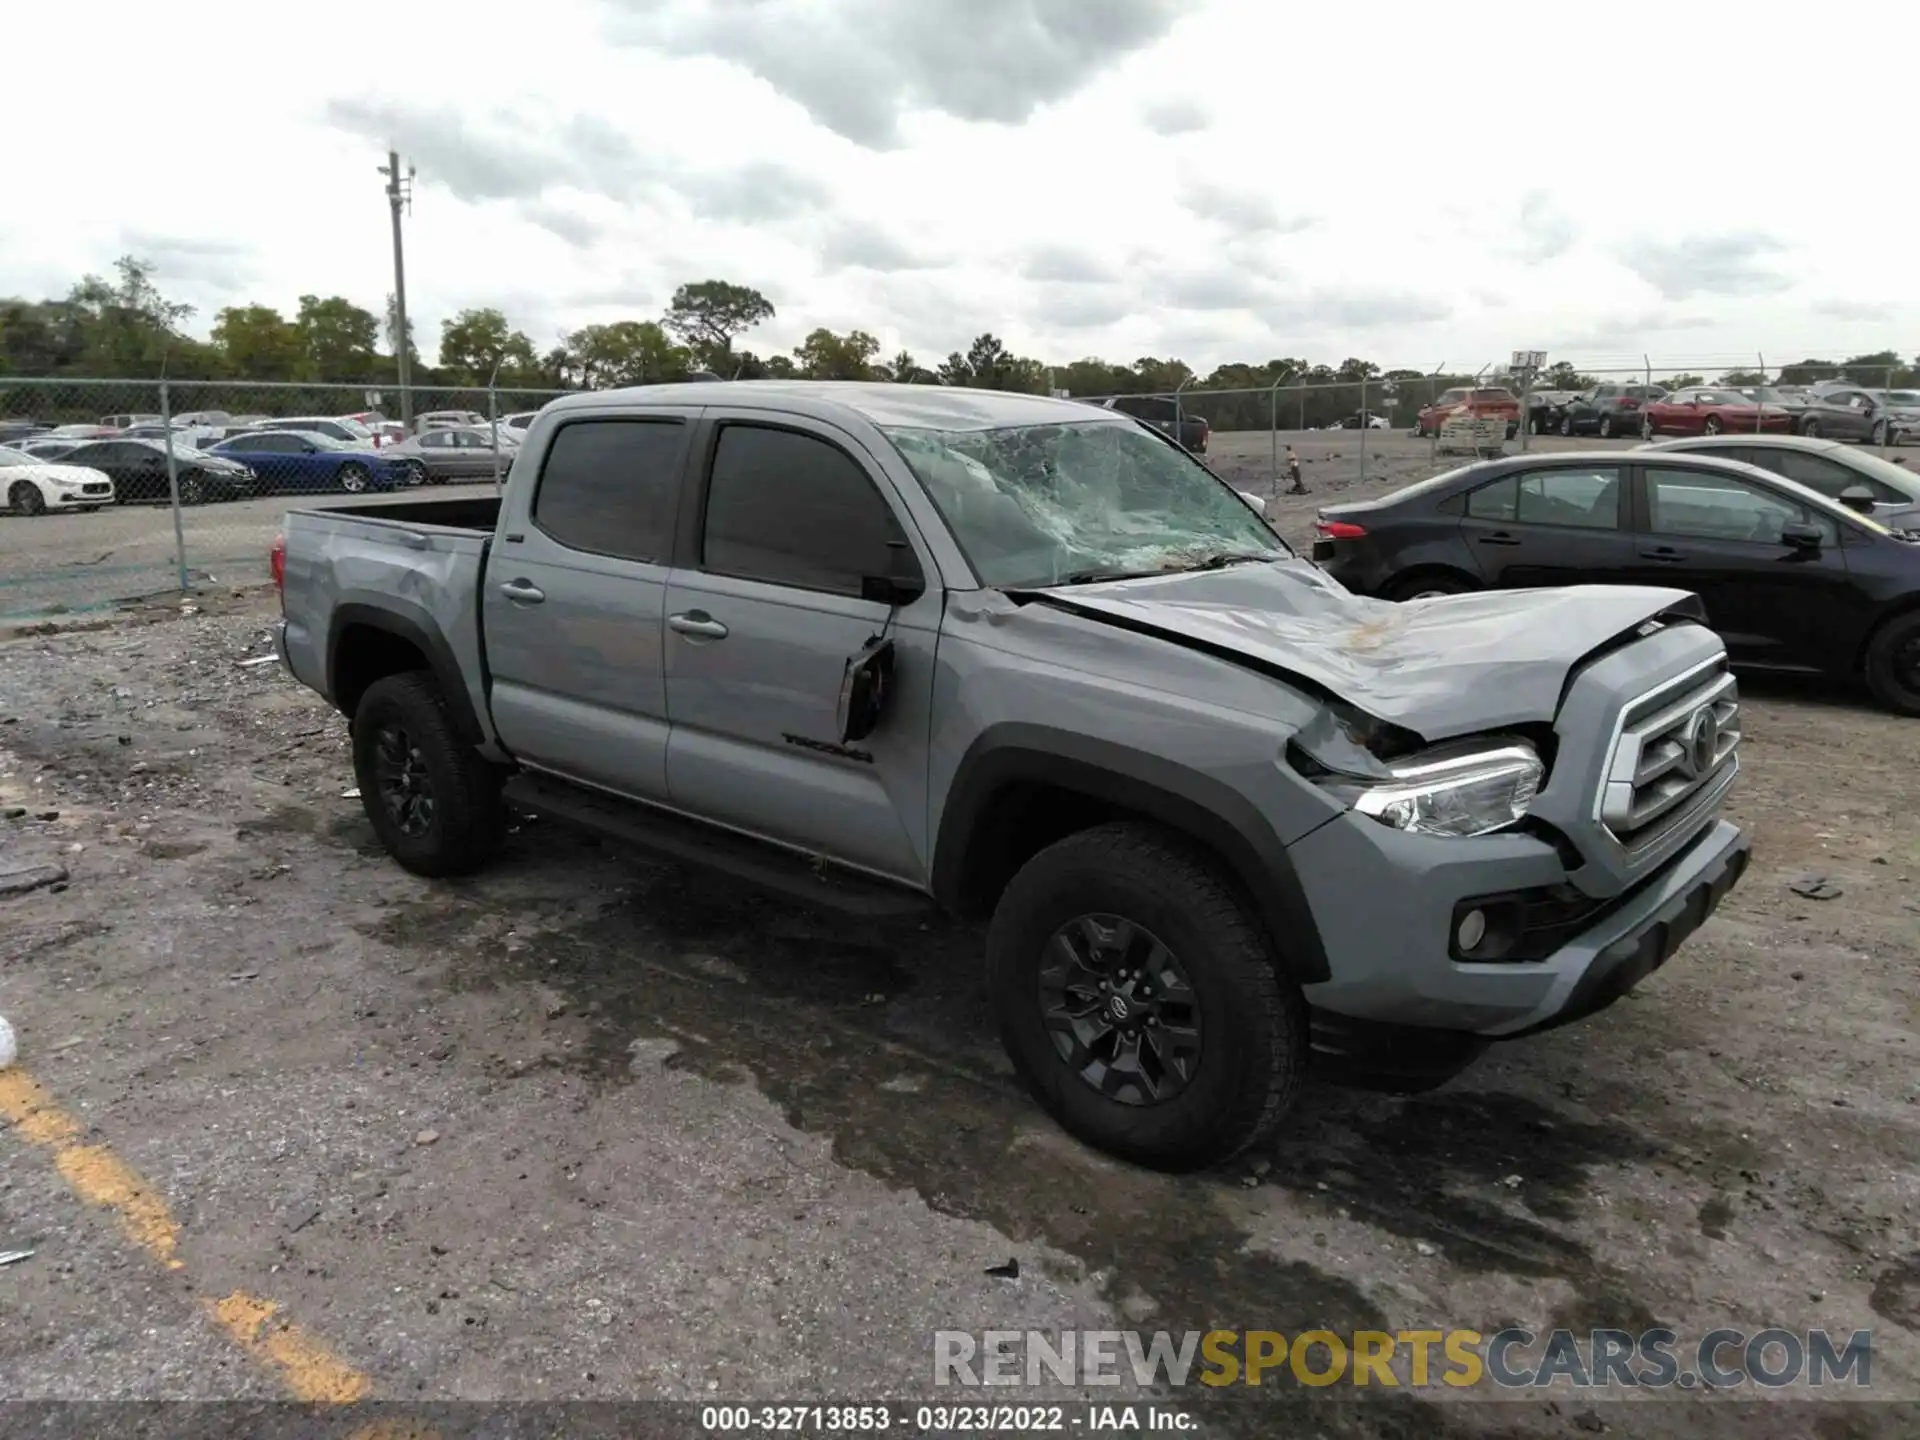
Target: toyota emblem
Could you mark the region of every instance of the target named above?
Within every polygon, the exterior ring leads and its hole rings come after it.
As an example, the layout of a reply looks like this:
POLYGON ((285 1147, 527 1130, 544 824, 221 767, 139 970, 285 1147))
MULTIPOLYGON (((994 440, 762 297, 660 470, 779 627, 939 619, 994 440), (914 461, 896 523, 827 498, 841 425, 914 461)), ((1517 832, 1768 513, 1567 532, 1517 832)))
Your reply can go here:
POLYGON ((1711 770, 1718 751, 1720 735, 1719 721, 1713 705, 1700 707, 1689 719, 1683 741, 1686 766, 1695 777, 1703 776, 1711 770))

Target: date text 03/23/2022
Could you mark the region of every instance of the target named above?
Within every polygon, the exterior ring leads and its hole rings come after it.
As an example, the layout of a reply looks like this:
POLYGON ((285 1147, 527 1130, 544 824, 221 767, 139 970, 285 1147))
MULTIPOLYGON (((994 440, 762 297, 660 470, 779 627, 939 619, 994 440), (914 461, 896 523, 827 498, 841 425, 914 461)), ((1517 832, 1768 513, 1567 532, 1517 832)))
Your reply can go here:
POLYGON ((708 1433, 759 1434, 839 1434, 876 1433, 897 1429, 919 1435, 1001 1433, 1022 1435, 1056 1432, 1102 1435, 1133 1431, 1175 1433, 1197 1429, 1198 1420, 1183 1410, 1162 1404, 1022 1405, 963 1404, 905 1405, 712 1405, 701 1408, 701 1429, 708 1433))

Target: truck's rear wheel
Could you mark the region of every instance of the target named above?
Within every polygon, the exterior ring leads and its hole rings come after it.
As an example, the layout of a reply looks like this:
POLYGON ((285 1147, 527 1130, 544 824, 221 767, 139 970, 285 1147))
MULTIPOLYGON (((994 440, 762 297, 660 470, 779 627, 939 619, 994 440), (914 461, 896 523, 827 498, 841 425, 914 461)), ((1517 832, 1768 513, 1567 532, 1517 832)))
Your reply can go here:
POLYGON ((1190 1170, 1223 1161, 1268 1137, 1293 1101, 1308 1053, 1304 1005, 1298 989, 1284 976, 1262 928, 1214 863, 1173 836, 1144 825, 1114 824, 1076 833, 1041 851, 1015 876, 999 902, 988 936, 988 982, 1003 1044, 1034 1097, 1069 1132, 1100 1149, 1155 1169, 1190 1170))
POLYGON ((363 807, 384 848, 405 868, 424 877, 439 877, 470 873, 491 858, 504 838, 505 816, 499 772, 457 734, 438 684, 427 672, 410 672, 385 677, 371 685, 362 696, 353 719, 353 760, 363 807))

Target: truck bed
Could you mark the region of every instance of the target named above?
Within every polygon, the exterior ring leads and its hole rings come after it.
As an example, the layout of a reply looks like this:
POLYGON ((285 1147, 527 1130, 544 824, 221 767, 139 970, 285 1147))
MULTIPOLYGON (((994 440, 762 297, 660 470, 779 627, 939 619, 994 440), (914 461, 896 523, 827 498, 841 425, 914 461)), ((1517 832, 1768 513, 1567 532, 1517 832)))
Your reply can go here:
POLYGON ((359 628, 379 631, 408 646, 433 670, 450 696, 465 694, 465 707, 484 745, 493 739, 487 719, 480 631, 480 594, 500 501, 495 495, 368 501, 291 510, 284 517, 283 644, 286 663, 297 679, 351 711, 355 677, 334 673, 332 657, 342 637, 359 628))
POLYGON ((445 497, 390 500, 380 499, 320 507, 304 512, 392 521, 409 525, 423 525, 477 531, 490 536, 494 531, 501 505, 500 497, 493 495, 458 495, 445 497))

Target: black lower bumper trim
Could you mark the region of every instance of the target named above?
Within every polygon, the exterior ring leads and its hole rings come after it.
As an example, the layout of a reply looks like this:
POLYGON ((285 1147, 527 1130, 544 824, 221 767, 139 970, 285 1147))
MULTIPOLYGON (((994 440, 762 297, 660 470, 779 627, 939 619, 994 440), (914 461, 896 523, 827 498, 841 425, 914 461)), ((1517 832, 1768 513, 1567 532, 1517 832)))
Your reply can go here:
POLYGON ((1744 834, 1685 891, 1673 897, 1631 933, 1614 942, 1596 956, 1561 1011, 1537 1025, 1503 1038, 1540 1033, 1589 1017, 1609 1007, 1664 965, 1709 917, 1742 876, 1751 858, 1751 840, 1744 834))

